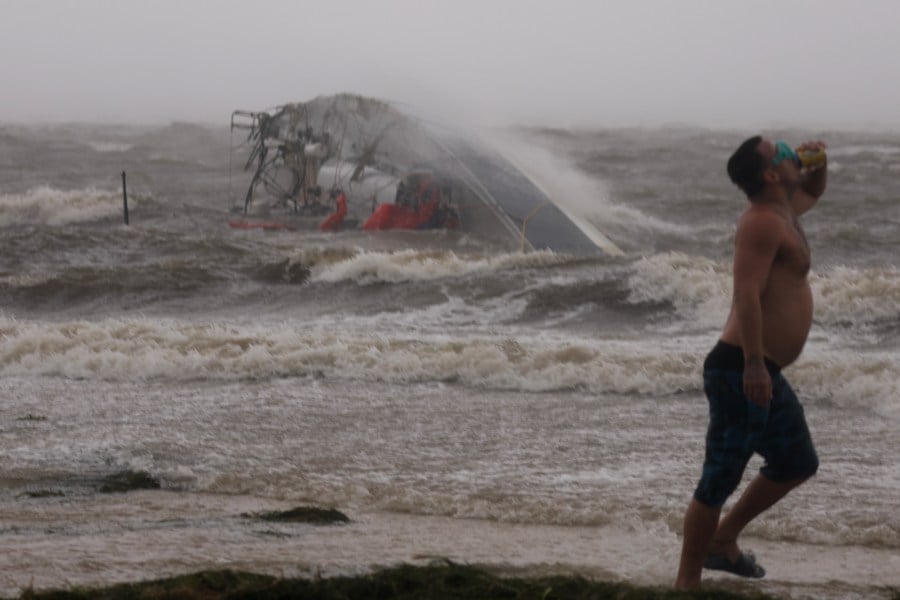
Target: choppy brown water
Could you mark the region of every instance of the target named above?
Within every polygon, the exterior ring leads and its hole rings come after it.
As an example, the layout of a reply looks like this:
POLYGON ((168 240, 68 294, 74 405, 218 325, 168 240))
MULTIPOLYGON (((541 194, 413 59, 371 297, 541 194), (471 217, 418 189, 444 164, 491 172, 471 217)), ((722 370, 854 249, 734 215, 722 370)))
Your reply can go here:
MULTIPOLYGON (((531 133, 521 160, 622 248, 626 256, 588 260, 551 254, 511 255, 467 235, 421 234, 374 237, 229 230, 228 132, 172 128, 5 128, 0 132, 0 516, 0 595, 13 595, 34 577, 36 587, 130 580, 227 565, 270 572, 344 572, 435 555, 511 569, 573 570, 588 575, 666 584, 675 572, 681 516, 699 470, 705 414, 698 368, 728 309, 731 230, 741 201, 719 168, 740 134, 688 130, 531 133), (240 514, 310 503, 335 506, 354 519, 350 525, 328 530, 253 522, 240 514), (96 491, 102 476, 125 469, 146 470, 159 478, 163 489, 110 496, 96 491), (120 171, 133 174, 131 226, 121 225, 120 171)), ((761 588, 799 596, 871 597, 896 580, 899 520, 897 329, 900 318, 898 194, 890 174, 900 170, 900 137, 815 132, 832 143, 831 188, 804 224, 814 253, 815 326, 803 358, 786 373, 802 396, 823 463, 818 477, 752 525, 746 541, 770 572, 761 588)), ((800 141, 799 131, 776 135, 800 141)))

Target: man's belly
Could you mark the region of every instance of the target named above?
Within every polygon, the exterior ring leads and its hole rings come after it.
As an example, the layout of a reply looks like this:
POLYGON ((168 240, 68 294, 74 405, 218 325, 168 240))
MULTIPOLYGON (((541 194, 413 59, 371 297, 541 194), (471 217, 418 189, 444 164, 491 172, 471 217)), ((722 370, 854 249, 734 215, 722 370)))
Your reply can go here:
MULTIPOLYGON (((813 312, 812 294, 808 285, 801 285, 790 288, 782 287, 774 293, 770 291, 763 300, 762 309, 762 345, 765 356, 783 368, 794 362, 802 351, 811 328, 813 312)), ((721 340, 742 347, 741 328, 737 314, 732 309, 721 340)))
POLYGON ((790 294, 778 294, 765 298, 763 306, 763 345, 766 356, 784 368, 795 361, 802 351, 808 336, 812 324, 813 310, 812 294, 808 284, 792 290, 790 294))

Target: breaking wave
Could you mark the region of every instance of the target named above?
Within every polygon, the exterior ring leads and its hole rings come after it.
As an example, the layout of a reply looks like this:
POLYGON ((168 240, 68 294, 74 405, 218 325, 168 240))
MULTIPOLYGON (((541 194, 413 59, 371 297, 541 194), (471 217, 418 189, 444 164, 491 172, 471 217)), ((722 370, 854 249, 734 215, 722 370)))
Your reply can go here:
POLYGON ((542 337, 537 339, 475 337, 463 341, 440 336, 403 337, 360 332, 314 331, 300 323, 271 329, 252 326, 165 324, 155 320, 108 320, 97 322, 78 321, 52 324, 0 319, 0 373, 7 375, 47 375, 81 379, 124 380, 158 378, 180 380, 203 378, 223 379, 310 376, 403 383, 430 381, 456 382, 476 387, 529 391, 563 390, 577 388, 624 393, 665 394, 678 390, 699 389, 697 377, 700 355, 680 342, 669 348, 649 349, 639 342, 586 340, 542 337))
MULTIPOLYGON (((707 327, 718 327, 723 324, 729 310, 731 298, 731 264, 677 252, 668 252, 643 258, 635 263, 633 272, 629 279, 630 299, 634 303, 657 302, 670 303, 684 320, 707 327)), ((900 321, 900 270, 891 266, 875 268, 856 268, 837 266, 810 274, 810 284, 813 290, 816 322, 829 327, 850 324, 858 325, 900 321)))
POLYGON ((669 302, 683 318, 706 327, 720 327, 727 316, 730 304, 731 284, 729 267, 706 258, 677 252, 670 252, 643 258, 636 262, 633 273, 629 280, 630 300, 635 303, 669 302))
MULTIPOLYGON (((119 215, 122 210, 122 197, 120 192, 91 188, 79 190, 63 190, 41 185, 22 194, 8 194, 0 195, 0 226, 29 224, 60 225, 79 222, 86 222, 119 215)), ((137 201, 129 198, 129 205, 137 206, 137 201)))
POLYGON ((563 264, 577 260, 570 256, 559 255, 547 250, 525 254, 517 253, 478 257, 464 257, 452 252, 426 252, 415 250, 402 250, 394 252, 374 252, 362 251, 346 259, 325 264, 317 264, 312 270, 311 281, 326 282, 353 281, 362 285, 384 282, 395 283, 433 280, 493 272, 521 267, 539 267, 563 264))
MULTIPOLYGON (((117 381, 153 379, 189 380, 202 379, 259 379, 293 377, 314 377, 394 383, 449 382, 486 389, 537 392, 580 389, 598 393, 656 395, 701 391, 701 363, 710 343, 708 335, 674 338, 651 347, 640 340, 602 340, 550 335, 495 338, 484 335, 461 339, 421 333, 414 336, 379 334, 368 331, 320 331, 298 323, 268 327, 245 325, 162 323, 156 320, 71 321, 54 324, 4 319, 0 319, 0 374, 7 376, 37 375, 117 381)), ((847 351, 811 352, 789 370, 791 380, 806 397, 827 398, 842 404, 871 406, 889 413, 897 413, 900 387, 895 375, 900 364, 897 353, 855 353, 847 351)))
POLYGON ((810 280, 816 301, 816 317, 829 324, 854 323, 869 323, 900 319, 900 270, 890 266, 876 268, 858 269, 846 267, 836 267, 824 272, 812 274, 810 280))

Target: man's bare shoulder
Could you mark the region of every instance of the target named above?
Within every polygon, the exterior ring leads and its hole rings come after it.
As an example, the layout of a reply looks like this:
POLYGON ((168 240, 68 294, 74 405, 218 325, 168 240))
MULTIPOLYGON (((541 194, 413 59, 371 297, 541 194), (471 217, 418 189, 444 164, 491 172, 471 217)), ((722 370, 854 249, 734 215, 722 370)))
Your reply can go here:
POLYGON ((746 209, 737 222, 736 243, 748 242, 755 244, 768 244, 777 243, 785 234, 785 227, 788 222, 787 217, 778 209, 768 205, 758 204, 753 204, 746 209))

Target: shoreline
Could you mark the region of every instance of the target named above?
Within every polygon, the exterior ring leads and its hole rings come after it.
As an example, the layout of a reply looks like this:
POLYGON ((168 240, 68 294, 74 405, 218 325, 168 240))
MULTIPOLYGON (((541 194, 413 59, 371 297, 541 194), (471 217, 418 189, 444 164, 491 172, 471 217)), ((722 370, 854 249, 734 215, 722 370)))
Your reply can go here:
MULTIPOLYGON (((680 591, 664 587, 637 586, 629 583, 590 580, 577 575, 527 576, 500 576, 476 567, 436 560, 427 566, 401 565, 355 576, 288 578, 232 570, 204 571, 165 578, 93 588, 75 587, 65 590, 23 590, 18 598, 22 600, 79 600, 89 598, 102 598, 106 600, 196 598, 211 600, 228 598, 281 599, 295 598, 342 599, 420 599, 436 600, 456 598, 581 599, 651 600, 702 599, 743 600, 773 600, 777 597, 752 589, 741 591, 714 584, 695 592, 680 591)), ((900 592, 892 599, 900 599, 900 592)))
MULTIPOLYGON (((135 588, 152 589, 162 581, 196 577, 203 573, 238 573, 290 582, 351 579, 358 586, 381 580, 390 581, 398 568, 417 580, 437 577, 428 570, 438 565, 477 570, 497 579, 553 580, 588 591, 587 584, 609 583, 620 588, 671 592, 680 544, 677 536, 612 526, 580 527, 530 525, 377 512, 356 514, 351 522, 325 526, 248 518, 251 513, 261 516, 256 498, 205 497, 222 505, 200 509, 206 516, 184 514, 185 504, 174 506, 183 516, 173 529, 153 528, 64 536, 49 531, 42 541, 8 545, 4 571, 20 575, 3 583, 2 598, 117 598, 106 591, 135 588), (231 533, 228 538, 211 539, 209 524, 222 521, 231 533), (52 596, 53 590, 92 590, 84 595, 52 596)), ((746 537, 745 547, 756 552, 769 574, 762 580, 747 580, 716 572, 704 572, 704 589, 739 593, 744 598, 816 598, 820 600, 872 599, 900 600, 900 559, 892 551, 851 546, 837 547, 782 542, 746 537)), ((145 501, 160 494, 150 490, 110 496, 100 512, 118 514, 117 502, 145 501)), ((716 597, 683 594, 674 598, 716 597)), ((183 597, 212 597, 204 594, 183 597)))
MULTIPOLYGON (((434 560, 423 566, 403 564, 362 574, 325 577, 318 576, 289 578, 235 570, 202 571, 163 578, 93 587, 72 586, 67 589, 25 590, 11 600, 84 600, 98 598, 109 600, 203 599, 250 598, 257 600, 317 599, 322 600, 369 600, 374 597, 383 600, 439 600, 485 598, 504 598, 522 600, 771 600, 788 597, 759 590, 752 581, 737 579, 708 581, 701 590, 683 591, 664 586, 648 586, 622 582, 589 579, 578 575, 499 575, 487 569, 453 563, 447 560, 434 560)), ((875 598, 872 594, 840 589, 839 585, 829 590, 846 598, 875 598)), ((900 600, 900 588, 883 588, 876 595, 889 600, 900 600)), ((814 590, 807 590, 801 597, 819 597, 814 590)))

